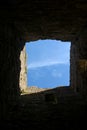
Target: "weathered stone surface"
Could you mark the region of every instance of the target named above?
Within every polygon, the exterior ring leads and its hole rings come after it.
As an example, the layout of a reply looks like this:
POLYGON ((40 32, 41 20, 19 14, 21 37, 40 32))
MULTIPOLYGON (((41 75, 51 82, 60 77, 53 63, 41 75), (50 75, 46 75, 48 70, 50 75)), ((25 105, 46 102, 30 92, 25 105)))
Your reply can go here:
POLYGON ((20 57, 21 65, 20 78, 19 82, 20 90, 23 91, 26 89, 27 85, 27 69, 26 56, 26 51, 25 46, 21 52, 20 57))

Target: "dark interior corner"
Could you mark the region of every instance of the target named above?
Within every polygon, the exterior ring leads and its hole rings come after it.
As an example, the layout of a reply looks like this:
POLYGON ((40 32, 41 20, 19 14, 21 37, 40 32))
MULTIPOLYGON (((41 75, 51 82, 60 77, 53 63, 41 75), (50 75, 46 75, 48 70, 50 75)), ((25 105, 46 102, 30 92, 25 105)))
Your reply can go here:
POLYGON ((1 76, 0 83, 0 127, 3 128, 6 126, 8 128, 25 128, 29 127, 30 129, 37 128, 43 129, 44 128, 58 128, 73 129, 77 127, 83 126, 87 126, 85 123, 85 119, 87 112, 86 113, 87 105, 87 1, 85 0, 57 0, 59 1, 54 0, 50 1, 50 0, 43 1, 39 0, 31 1, 33 0, 7 0, 7 2, 0 2, 0 57, 1 55, 0 62, 0 66, 1 70, 0 71, 1 76), (33 41, 40 39, 53 39, 65 41, 71 41, 70 60, 70 88, 66 90, 64 88, 51 91, 51 90, 29 95, 24 95, 20 96, 19 78, 20 74, 21 67, 20 62, 20 53, 24 46, 27 41, 33 41), (41 100, 34 100, 39 98, 41 100), (51 99, 50 94, 47 93, 51 93, 51 99))

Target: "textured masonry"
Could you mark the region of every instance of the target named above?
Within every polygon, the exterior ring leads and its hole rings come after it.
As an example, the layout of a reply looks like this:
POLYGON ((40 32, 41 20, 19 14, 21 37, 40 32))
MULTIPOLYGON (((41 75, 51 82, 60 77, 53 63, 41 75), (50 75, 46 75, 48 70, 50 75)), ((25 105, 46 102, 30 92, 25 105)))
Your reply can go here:
POLYGON ((67 3, 67 0, 45 0, 34 0, 36 1, 28 0, 17 0, 10 1, 12 0, 7 0, 6 2, 2 1, 0 3, 0 72, 1 76, 0 81, 0 117, 1 119, 6 118, 8 118, 8 110, 13 106, 17 105, 20 95, 20 89, 19 85, 21 64, 20 59, 20 53, 24 46, 26 41, 32 41, 40 39, 53 39, 67 41, 71 41, 72 45, 71 46, 71 58, 70 83, 72 88, 76 91, 80 93, 86 98, 87 98, 87 4, 86 0, 69 0, 67 3))

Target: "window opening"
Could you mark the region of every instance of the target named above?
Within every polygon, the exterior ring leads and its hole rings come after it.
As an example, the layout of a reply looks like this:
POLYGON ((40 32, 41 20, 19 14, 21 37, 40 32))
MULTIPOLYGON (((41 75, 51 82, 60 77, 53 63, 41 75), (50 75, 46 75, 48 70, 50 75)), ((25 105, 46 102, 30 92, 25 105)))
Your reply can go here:
POLYGON ((69 42, 64 42, 56 40, 37 40, 39 41, 27 42, 26 45, 27 63, 27 85, 28 87, 35 86, 41 88, 52 88, 64 86, 69 86, 70 76, 70 47, 71 43, 69 42))

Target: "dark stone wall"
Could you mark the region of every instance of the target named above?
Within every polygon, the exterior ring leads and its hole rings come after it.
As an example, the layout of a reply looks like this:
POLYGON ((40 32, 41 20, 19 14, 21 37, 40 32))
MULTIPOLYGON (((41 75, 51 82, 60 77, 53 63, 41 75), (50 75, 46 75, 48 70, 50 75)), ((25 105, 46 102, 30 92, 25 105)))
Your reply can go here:
POLYGON ((86 99, 87 91, 87 29, 85 28, 83 28, 83 29, 78 36, 72 43, 71 48, 71 87, 73 87, 75 91, 81 93, 86 99))
POLYGON ((21 38, 17 36, 17 32, 15 32, 16 30, 14 26, 15 25, 7 24, 3 24, 5 23, 1 24, 0 29, 0 76, 1 74, 0 83, 0 118, 4 118, 6 119, 8 115, 8 111, 14 106, 17 104, 19 97, 20 93, 19 84, 20 65, 20 58, 19 60, 21 48, 20 45, 23 46, 19 43, 23 42, 19 39, 21 38))

